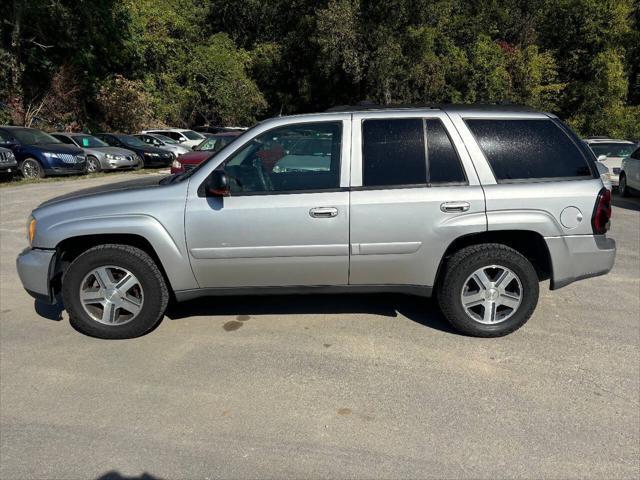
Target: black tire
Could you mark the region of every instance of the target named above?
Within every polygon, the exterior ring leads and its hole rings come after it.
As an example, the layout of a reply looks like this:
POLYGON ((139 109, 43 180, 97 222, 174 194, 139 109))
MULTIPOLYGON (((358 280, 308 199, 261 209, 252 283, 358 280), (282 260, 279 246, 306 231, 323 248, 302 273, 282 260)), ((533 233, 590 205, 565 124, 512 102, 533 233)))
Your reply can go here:
POLYGON ((154 261, 147 253, 140 249, 128 245, 112 244, 106 244, 91 248, 77 257, 71 264, 63 276, 62 285, 62 292, 65 308, 69 314, 70 322, 74 328, 83 333, 90 336, 107 339, 124 339, 137 337, 145 334, 155 326, 163 316, 168 304, 169 294, 163 275, 154 261), (106 265, 114 265, 127 269, 137 277, 144 292, 144 299, 139 315, 129 322, 121 325, 106 325, 95 320, 86 312, 80 300, 80 292, 81 284, 86 275, 94 269, 106 265))
POLYGON ((101 165, 99 161, 96 157, 90 156, 88 156, 87 159, 86 167, 87 173, 97 173, 101 171, 102 170, 101 165))
POLYGON ((629 189, 627 185, 626 175, 622 172, 619 177, 619 184, 618 188, 620 196, 623 197, 629 197, 630 195, 629 189))
POLYGON ((517 251, 505 245, 489 243, 467 247, 460 250, 449 259, 444 267, 443 278, 439 285, 437 293, 439 303, 441 310, 449 322, 458 330, 466 334, 477 337, 497 337, 506 335, 516 330, 525 324, 533 313, 537 304, 539 293, 539 280, 533 265, 517 251), (516 274, 521 284, 521 302, 513 314, 501 322, 493 324, 485 324, 473 319, 466 311, 462 303, 461 295, 466 281, 476 270, 492 265, 499 265, 509 269, 516 274))
POLYGON ((31 157, 27 157, 20 165, 20 170, 23 178, 36 179, 41 179, 45 177, 45 173, 43 167, 37 159, 31 157))

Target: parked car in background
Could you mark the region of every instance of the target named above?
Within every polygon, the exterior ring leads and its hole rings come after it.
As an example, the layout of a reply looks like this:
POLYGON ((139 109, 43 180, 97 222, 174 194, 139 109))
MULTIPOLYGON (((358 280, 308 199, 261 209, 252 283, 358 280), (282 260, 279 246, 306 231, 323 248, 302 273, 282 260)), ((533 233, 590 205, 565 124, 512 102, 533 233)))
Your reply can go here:
POLYGON ((597 160, 595 163, 599 173, 604 185, 607 190, 612 191, 613 186, 611 180, 611 174, 609 168, 603 163, 597 160))
POLYGON ((637 145, 632 141, 620 139, 614 139, 603 137, 590 137, 585 140, 600 162, 604 163, 609 169, 611 173, 611 181, 614 186, 618 186, 619 182, 619 176, 622 160, 630 155, 635 149, 637 145))
POLYGON ((637 148, 632 154, 624 158, 621 165, 621 169, 619 177, 619 191, 621 196, 625 197, 640 194, 640 148, 637 148))
POLYGON ((232 127, 216 126, 199 126, 194 128, 195 131, 202 134, 202 135, 223 133, 232 132, 238 132, 236 131, 243 132, 249 129, 245 127, 236 127, 230 126, 232 127))
POLYGON ((17 161, 15 156, 10 149, 0 147, 0 179, 4 180, 9 179, 13 177, 17 171, 17 161))
POLYGON ((194 168, 241 135, 244 131, 231 131, 217 134, 207 134, 207 138, 194 148, 192 152, 183 155, 172 163, 171 170, 171 174, 181 173, 190 170, 194 168))
POLYGON ((94 136, 82 133, 75 133, 57 132, 50 134, 55 138, 66 144, 78 146, 84 150, 87 160, 87 172, 90 173, 98 172, 102 170, 120 170, 137 168, 142 164, 136 153, 131 150, 111 146, 94 136))
POLYGON ((94 135, 109 145, 115 147, 123 148, 134 152, 142 162, 140 166, 147 167, 163 167, 170 166, 175 157, 173 153, 154 147, 148 145, 138 138, 132 135, 112 133, 99 133, 94 135))
POLYGON ((46 176, 53 175, 86 174, 86 159, 83 150, 75 146, 64 144, 57 139, 46 133, 32 128, 8 126, 0 126, 0 146, 10 149, 16 158, 20 170, 24 178, 42 178, 46 176))
POLYGON ((161 134, 153 133, 155 134, 139 134, 133 135, 149 145, 174 153, 177 157, 191 151, 191 148, 185 146, 180 144, 171 138, 161 134))
POLYGON ((180 144, 190 148, 194 147, 203 141, 206 138, 201 134, 192 130, 186 129, 153 129, 149 130, 143 130, 141 134, 150 134, 157 133, 169 137, 180 144))
POLYGON ((17 258, 17 269, 24 287, 31 295, 51 303, 61 293, 71 324, 79 331, 100 338, 130 338, 146 334, 161 320, 170 299, 181 301, 204 296, 284 293, 393 292, 435 297, 449 323, 469 336, 494 337, 509 334, 525 324, 538 305, 540 282, 548 278, 551 291, 612 270, 617 244, 606 235, 610 225, 611 193, 604 188, 588 147, 558 117, 521 108, 442 106, 438 108, 356 109, 276 118, 264 121, 195 169, 180 176, 142 178, 128 184, 108 185, 50 200, 33 211, 27 225, 29 245, 17 258))

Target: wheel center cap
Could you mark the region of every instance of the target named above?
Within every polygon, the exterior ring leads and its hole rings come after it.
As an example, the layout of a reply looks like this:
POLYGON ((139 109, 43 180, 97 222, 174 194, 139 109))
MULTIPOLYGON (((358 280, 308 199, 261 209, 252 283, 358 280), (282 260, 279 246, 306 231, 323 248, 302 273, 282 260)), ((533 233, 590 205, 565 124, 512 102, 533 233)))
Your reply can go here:
POLYGON ((486 300, 493 301, 494 301, 498 298, 499 294, 498 290, 497 289, 492 287, 487 290, 485 296, 486 300))
POLYGON ((119 292, 115 289, 107 289, 105 293, 105 296, 107 300, 112 302, 119 299, 119 292))

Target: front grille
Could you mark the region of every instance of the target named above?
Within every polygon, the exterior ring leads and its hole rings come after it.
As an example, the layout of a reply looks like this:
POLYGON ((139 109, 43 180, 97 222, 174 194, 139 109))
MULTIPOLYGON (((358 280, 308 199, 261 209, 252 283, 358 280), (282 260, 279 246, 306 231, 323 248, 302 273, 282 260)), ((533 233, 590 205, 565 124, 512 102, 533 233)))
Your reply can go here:
POLYGON ((7 163, 14 160, 13 155, 9 152, 0 152, 0 163, 7 163))
POLYGON ((613 173, 615 174, 619 174, 621 170, 621 168, 614 167, 613 169, 613 173))
POLYGON ((84 161, 84 157, 80 155, 75 156, 77 155, 62 153, 58 153, 54 155, 63 162, 67 164, 72 164, 81 163, 84 161))

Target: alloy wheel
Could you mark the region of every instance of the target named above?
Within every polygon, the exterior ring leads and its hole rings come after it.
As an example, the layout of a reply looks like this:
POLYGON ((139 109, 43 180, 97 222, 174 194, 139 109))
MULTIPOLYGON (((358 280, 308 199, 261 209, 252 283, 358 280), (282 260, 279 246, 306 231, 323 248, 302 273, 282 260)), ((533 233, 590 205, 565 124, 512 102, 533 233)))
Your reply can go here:
POLYGON ((33 179, 38 178, 38 174, 39 170, 37 165, 35 164, 33 160, 25 160, 22 165, 22 173, 25 178, 33 179))
POLYGON ((93 320, 106 325, 123 325, 135 319, 141 311, 144 303, 144 296, 142 286, 136 276, 128 270, 117 266, 109 265, 99 267, 94 269, 86 275, 81 283, 79 295, 83 309, 93 320))
POLYGON ((468 277, 464 284, 461 294, 461 301, 467 315, 475 321, 484 324, 497 324, 505 321, 517 311, 522 301, 522 284, 519 278, 513 271, 506 267, 498 265, 490 265, 479 268, 468 277))

